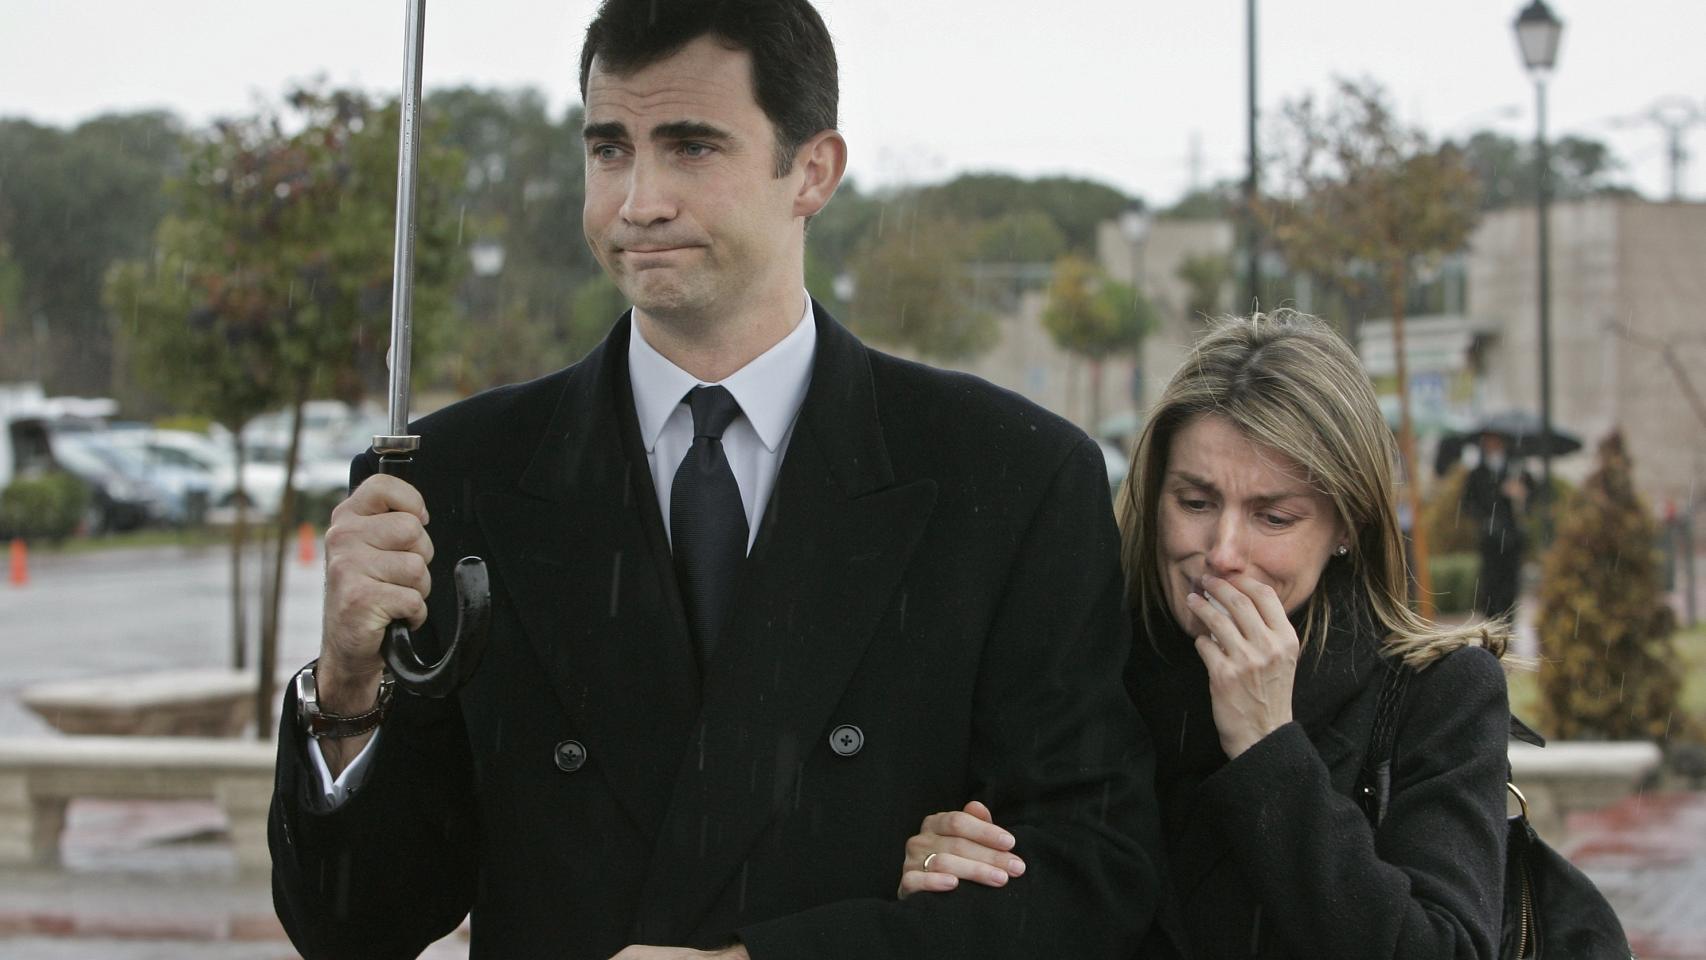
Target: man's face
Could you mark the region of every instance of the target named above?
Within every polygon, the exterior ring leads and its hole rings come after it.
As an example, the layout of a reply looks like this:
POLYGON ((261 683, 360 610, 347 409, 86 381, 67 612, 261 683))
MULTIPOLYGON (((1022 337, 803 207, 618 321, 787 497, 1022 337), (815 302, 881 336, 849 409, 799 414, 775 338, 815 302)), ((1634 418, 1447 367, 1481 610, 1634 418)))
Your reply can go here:
POLYGON ((642 313, 665 322, 698 325, 741 314, 765 297, 798 290, 804 218, 799 211, 801 163, 781 178, 776 176, 774 126, 754 99, 750 55, 705 36, 694 40, 672 56, 627 75, 608 73, 595 57, 588 76, 585 135, 587 154, 584 229, 592 251, 623 293, 642 313))

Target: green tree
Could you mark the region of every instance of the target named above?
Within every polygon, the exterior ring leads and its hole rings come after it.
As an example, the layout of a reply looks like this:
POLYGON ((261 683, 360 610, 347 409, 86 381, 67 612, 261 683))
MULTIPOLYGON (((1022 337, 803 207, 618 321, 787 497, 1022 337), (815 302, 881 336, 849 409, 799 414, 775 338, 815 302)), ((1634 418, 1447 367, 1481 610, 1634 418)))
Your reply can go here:
POLYGON ((1067 255, 1056 261, 1042 320, 1057 345, 1085 361, 1090 371, 1090 422, 1097 425, 1103 416, 1100 408, 1102 363, 1108 356, 1137 353, 1143 337, 1155 325, 1155 311, 1150 302, 1132 287, 1112 280, 1099 268, 1079 256, 1067 255))
MULTIPOLYGON (((1492 131, 1479 131, 1466 139, 1461 147, 1465 162, 1473 170, 1480 188, 1481 207, 1486 210, 1534 203, 1537 197, 1535 147, 1532 141, 1520 141, 1492 131)), ((1594 196, 1633 196, 1635 191, 1615 179, 1623 167, 1607 145, 1600 141, 1576 136, 1565 136, 1550 144, 1551 180, 1554 199, 1565 200, 1594 196)))
MULTIPOLYGON (((387 346, 396 182, 397 109, 377 109, 359 94, 299 89, 288 95, 283 111, 221 124, 196 154, 178 189, 182 211, 160 224, 154 260, 120 266, 108 281, 108 302, 129 316, 137 352, 180 400, 203 404, 237 433, 255 411, 282 400, 293 410, 285 486, 263 609, 256 722, 263 737, 270 732, 284 548, 294 521, 293 472, 300 448, 301 407, 317 384, 347 398, 359 395, 382 371, 387 346)), ((431 128, 421 137, 413 308, 416 354, 426 357, 441 338, 450 304, 449 289, 463 258, 455 244, 457 217, 448 202, 462 176, 461 156, 437 146, 431 128)), ((234 593, 241 589, 239 561, 234 559, 234 593)))
MULTIPOLYGON (((602 272, 581 237, 585 157, 580 132, 583 114, 578 105, 553 118, 537 90, 485 91, 465 87, 438 91, 426 98, 422 113, 440 125, 442 143, 459 151, 467 158, 466 176, 456 185, 455 206, 461 243, 470 250, 474 266, 457 287, 455 297, 460 319, 439 369, 426 371, 464 394, 500 383, 532 378, 576 360, 598 342, 583 335, 590 321, 573 311, 579 287, 602 272)), ((616 317, 599 317, 599 334, 616 317)))
POLYGON ((1184 257, 1175 274, 1187 287, 1185 311, 1187 320, 1198 321, 1216 316, 1224 311, 1225 290, 1233 275, 1231 260, 1225 254, 1201 254, 1184 257))
POLYGON ((922 215, 968 224, 994 220, 1013 215, 1039 213, 1047 217, 1060 232, 1069 251, 1093 256, 1098 227, 1138 202, 1112 186, 1078 178, 1049 177, 1027 180, 1004 173, 964 174, 944 184, 917 189, 915 198, 922 215))
POLYGON ((977 223, 970 228, 969 256, 976 262, 993 263, 1051 263, 1066 253, 1067 241, 1064 233, 1047 213, 1034 209, 1006 213, 977 223))
POLYGON ((1662 592, 1654 520, 1634 488, 1631 462, 1619 432, 1613 432, 1599 445, 1597 469, 1560 508, 1554 542, 1543 558, 1537 627, 1543 658, 1540 680, 1543 720, 1555 737, 1587 739, 1665 739, 1672 728, 1682 684, 1672 637, 1677 621, 1662 592))
POLYGON ((975 356, 994 345, 998 332, 993 312, 977 302, 966 264, 970 255, 966 231, 954 222, 926 218, 914 212, 898 217, 881 238, 854 259, 856 286, 849 321, 853 331, 878 343, 910 348, 925 356, 946 360, 975 356))
POLYGON ((50 391, 128 396, 127 363, 115 362, 112 328, 102 300, 102 279, 113 260, 144 256, 158 221, 171 205, 163 184, 182 170, 186 140, 180 122, 164 111, 97 117, 66 131, 18 120, 0 120, 0 374, 43 380, 50 391))
POLYGON ((1174 204, 1161 212, 1159 216, 1168 219, 1231 219, 1241 207, 1243 201, 1238 194, 1236 185, 1228 182, 1219 182, 1212 186, 1189 191, 1174 204))
MULTIPOLYGON (((1406 293, 1413 264, 1461 249, 1478 219, 1479 197, 1476 179, 1457 147, 1431 145, 1425 134, 1396 120, 1379 85, 1339 80, 1332 100, 1323 108, 1309 96, 1284 106, 1276 189, 1256 209, 1272 240, 1293 267, 1354 290, 1379 281, 1390 296, 1400 407, 1399 437, 1411 515, 1421 517, 1419 473, 1410 414, 1404 331, 1406 293)), ((1433 615, 1426 526, 1418 523, 1412 532, 1420 606, 1425 617, 1433 615)))

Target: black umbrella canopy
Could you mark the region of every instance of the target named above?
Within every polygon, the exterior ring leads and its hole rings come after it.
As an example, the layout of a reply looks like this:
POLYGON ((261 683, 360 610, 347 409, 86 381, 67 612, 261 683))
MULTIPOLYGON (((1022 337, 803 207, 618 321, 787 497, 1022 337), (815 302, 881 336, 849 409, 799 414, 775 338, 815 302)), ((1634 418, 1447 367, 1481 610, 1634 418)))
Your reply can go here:
POLYGON ((1461 434, 1461 442, 1479 445, 1482 435, 1494 434, 1503 438, 1506 445, 1506 455, 1514 459, 1548 456, 1555 457, 1575 452, 1582 448, 1582 441, 1575 435, 1555 427, 1549 432, 1543 431, 1539 417, 1526 411, 1508 411, 1490 415, 1461 434))

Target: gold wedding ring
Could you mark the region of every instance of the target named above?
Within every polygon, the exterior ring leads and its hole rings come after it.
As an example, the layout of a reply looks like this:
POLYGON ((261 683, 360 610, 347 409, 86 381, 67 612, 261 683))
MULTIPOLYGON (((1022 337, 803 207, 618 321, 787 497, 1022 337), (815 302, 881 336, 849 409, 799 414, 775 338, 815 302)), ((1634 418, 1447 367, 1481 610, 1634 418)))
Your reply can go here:
POLYGON ((932 862, 939 854, 935 852, 932 852, 925 857, 923 861, 922 868, 922 872, 930 872, 932 862))

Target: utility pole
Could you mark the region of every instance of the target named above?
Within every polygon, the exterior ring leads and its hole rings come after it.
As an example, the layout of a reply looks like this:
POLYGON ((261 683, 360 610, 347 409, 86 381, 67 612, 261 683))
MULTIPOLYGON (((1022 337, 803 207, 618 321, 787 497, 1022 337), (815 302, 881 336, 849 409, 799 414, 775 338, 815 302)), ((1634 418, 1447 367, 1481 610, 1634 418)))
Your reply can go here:
POLYGON ((1245 185, 1245 250, 1247 262, 1246 271, 1245 298, 1236 313, 1256 309, 1259 301, 1259 227, 1256 221, 1256 206, 1259 188, 1257 67, 1256 0, 1247 0, 1247 125, 1248 161, 1245 185))

